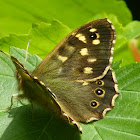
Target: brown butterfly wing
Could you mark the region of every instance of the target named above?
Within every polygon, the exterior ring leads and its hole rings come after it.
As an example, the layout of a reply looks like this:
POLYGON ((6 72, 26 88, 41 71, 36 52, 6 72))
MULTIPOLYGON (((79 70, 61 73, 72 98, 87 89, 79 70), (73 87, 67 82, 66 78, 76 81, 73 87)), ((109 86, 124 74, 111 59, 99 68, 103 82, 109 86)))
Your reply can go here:
POLYGON ((113 77, 112 76, 112 70, 109 70, 105 77, 104 77, 101 79, 100 80, 102 81, 103 85, 99 85, 98 82, 99 80, 92 82, 88 82, 87 85, 82 85, 84 84, 80 82, 70 81, 66 79, 68 78, 61 78, 51 80, 51 82, 48 80, 45 81, 48 82, 48 85, 52 92, 55 94, 56 98, 55 97, 56 102, 60 105, 61 109, 71 118, 76 121, 85 122, 89 122, 93 120, 98 120, 102 118, 103 118, 106 113, 106 111, 110 110, 113 108, 114 102, 117 96, 118 96, 117 85, 114 81, 113 77), (103 93, 98 95, 98 89, 102 91, 103 93), (91 105, 95 102, 98 105, 91 105))
POLYGON ((105 112, 113 107, 114 101, 118 94, 117 91, 117 87, 114 79, 112 75, 112 71, 110 67, 112 60, 113 47, 115 40, 115 31, 113 26, 108 19, 100 19, 91 22, 82 26, 71 33, 59 43, 56 47, 39 65, 33 72, 31 76, 36 77, 41 81, 52 91, 56 98, 55 97, 56 102, 60 105, 61 109, 70 117, 74 120, 84 122, 88 122, 93 120, 97 120, 103 118, 105 112), (104 83, 102 87, 96 83, 100 80, 104 83))

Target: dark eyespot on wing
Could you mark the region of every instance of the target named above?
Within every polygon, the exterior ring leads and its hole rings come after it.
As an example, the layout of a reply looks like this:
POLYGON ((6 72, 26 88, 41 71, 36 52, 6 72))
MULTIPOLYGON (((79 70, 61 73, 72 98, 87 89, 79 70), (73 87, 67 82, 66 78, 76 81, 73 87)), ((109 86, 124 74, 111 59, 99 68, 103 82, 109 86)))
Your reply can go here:
POLYGON ((100 105, 99 104, 96 100, 92 100, 94 101, 91 101, 90 105, 92 106, 90 107, 96 108, 100 105))

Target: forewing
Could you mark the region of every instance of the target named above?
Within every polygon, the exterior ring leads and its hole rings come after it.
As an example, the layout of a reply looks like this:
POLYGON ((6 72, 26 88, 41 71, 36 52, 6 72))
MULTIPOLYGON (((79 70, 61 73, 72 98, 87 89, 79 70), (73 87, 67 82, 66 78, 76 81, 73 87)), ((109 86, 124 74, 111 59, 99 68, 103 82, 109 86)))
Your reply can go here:
POLYGON ((110 65, 112 61, 113 45, 114 45, 116 36, 115 37, 115 32, 114 28, 112 24, 109 20, 105 18, 106 19, 101 19, 90 22, 80 27, 74 31, 64 38, 48 56, 40 63, 38 67, 34 70, 33 75, 40 76, 41 74, 44 75, 51 75, 51 77, 62 77, 60 78, 67 77, 71 80, 84 80, 95 81, 95 80, 103 77, 107 72, 110 67, 110 65))

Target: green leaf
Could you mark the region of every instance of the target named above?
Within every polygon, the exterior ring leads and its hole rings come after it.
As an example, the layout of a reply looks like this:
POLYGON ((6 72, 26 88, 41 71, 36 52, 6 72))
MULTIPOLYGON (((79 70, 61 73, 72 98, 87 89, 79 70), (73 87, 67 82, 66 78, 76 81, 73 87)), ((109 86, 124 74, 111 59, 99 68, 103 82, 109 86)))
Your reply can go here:
POLYGON ((30 36, 32 36, 30 45, 29 50, 33 54, 37 52, 37 56, 38 55, 43 58, 64 38, 68 33, 70 33, 71 30, 65 25, 60 22, 56 20, 54 20, 50 23, 52 24, 41 23, 40 25, 33 26, 33 27, 30 34, 32 35, 30 36))
MULTIPOLYGON (((29 52, 33 54, 35 53, 41 57, 41 58, 45 58, 46 55, 63 39, 66 35, 72 31, 72 30, 62 23, 57 20, 53 20, 50 24, 46 23, 37 24, 33 24, 32 29, 28 35, 16 35, 12 34, 8 37, 2 38, 0 41, 0 47, 3 51, 7 51, 9 48, 9 46, 15 46, 19 48, 24 48, 25 50, 28 43, 29 40, 31 40, 31 42, 29 46, 29 52)), ((140 28, 140 22, 138 21, 134 21, 129 23, 128 25, 124 26, 120 23, 115 15, 109 14, 97 14, 92 20, 97 18, 101 18, 104 16, 110 18, 113 23, 115 27, 117 35, 117 39, 116 41, 114 53, 114 61, 116 62, 122 60, 121 66, 123 66, 134 62, 134 60, 128 45, 129 41, 134 38, 138 36, 139 36, 140 32, 139 30, 140 28)))
MULTIPOLYGON (((128 65, 124 67, 119 68, 120 62, 114 64, 116 76, 119 84, 119 92, 120 94, 115 103, 115 106, 113 110, 108 112, 104 119, 87 124, 80 123, 83 128, 83 134, 80 134, 75 127, 60 120, 37 106, 34 107, 34 124, 32 124, 32 113, 30 105, 20 106, 22 105, 17 105, 14 99, 14 108, 9 111, 9 113, 4 113, 1 109, 0 114, 0 123, 1 125, 0 130, 1 140, 9 140, 7 139, 16 140, 14 139, 22 140, 27 139, 25 140, 39 139, 44 140, 48 139, 55 140, 55 139, 68 140, 90 140, 94 139, 99 140, 124 140, 122 139, 133 140, 131 139, 140 140, 140 128, 139 130, 140 122, 140 114, 139 110, 140 106, 140 85, 139 87, 140 79, 140 75, 139 71, 140 67, 140 63, 136 63, 128 65)), ((14 66, 11 61, 9 57, 2 53, 0 53, 0 77, 1 75, 0 82, 1 87, 0 94, 0 108, 4 110, 5 108, 9 107, 10 103, 10 95, 17 93, 17 84, 16 80, 14 76, 14 66)), ((35 55, 29 55, 28 53, 28 58, 25 64, 25 56, 26 52, 22 50, 12 47, 10 51, 12 55, 19 59, 23 63, 24 63, 26 67, 29 71, 32 71, 40 61, 39 57, 35 55)))
POLYGON ((131 50, 129 46, 129 42, 130 40, 139 36, 140 36, 140 22, 138 21, 133 21, 131 22, 127 25, 128 26, 123 27, 122 33, 117 36, 117 40, 115 46, 114 57, 114 61, 124 60, 123 61, 122 63, 121 66, 129 64, 134 62, 134 59, 132 55, 131 50))
POLYGON ((60 21, 64 24, 73 29, 74 29, 81 25, 86 23, 89 19, 97 14, 103 13, 110 14, 110 13, 116 15, 120 22, 124 25, 125 25, 131 21, 132 17, 132 16, 124 1, 113 0, 108 0, 104 1, 100 0, 87 0, 86 2, 83 0, 65 0, 67 1, 61 0, 39 0, 41 1, 27 0, 22 1, 14 0, 1 0, 0 3, 0 37, 7 35, 10 33, 24 34, 28 33, 28 32, 31 27, 32 23, 49 22, 50 22, 54 19, 58 19, 60 21), (119 6, 119 11, 118 9, 119 6))
POLYGON ((33 53, 32 54, 36 53, 38 55, 43 58, 66 36, 71 30, 65 25, 56 20, 54 20, 50 23, 52 24, 43 23, 39 24, 33 24, 32 30, 31 30, 29 35, 17 35, 11 34, 10 37, 6 37, 1 39, 0 41, 1 47, 0 47, 3 51, 7 51, 8 48, 9 50, 9 46, 15 46, 19 48, 23 48, 26 49, 27 45, 30 39, 30 41, 31 41, 29 45, 29 52, 33 53))

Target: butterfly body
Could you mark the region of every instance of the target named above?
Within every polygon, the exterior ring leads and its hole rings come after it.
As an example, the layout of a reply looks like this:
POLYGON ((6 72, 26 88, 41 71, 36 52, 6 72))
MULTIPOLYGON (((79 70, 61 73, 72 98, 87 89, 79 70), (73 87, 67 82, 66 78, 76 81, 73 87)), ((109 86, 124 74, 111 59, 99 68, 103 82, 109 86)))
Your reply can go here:
POLYGON ((25 98, 29 100, 29 102, 39 104, 41 106, 50 110, 54 113, 56 114, 57 112, 60 116, 60 108, 56 102, 55 103, 54 98, 50 92, 50 90, 44 86, 41 82, 36 79, 35 77, 33 78, 30 74, 19 61, 15 58, 11 56, 11 58, 16 67, 17 77, 19 85, 19 90, 22 90, 23 92, 23 93, 18 95, 19 100, 21 97, 21 99, 25 98))
MULTIPOLYGON (((88 23, 78 28, 71 33, 62 40, 55 48, 35 69, 30 75, 18 60, 12 58, 17 70, 18 75, 19 84, 23 91, 23 95, 31 102, 35 102, 46 108, 48 108, 54 112, 59 112, 67 117, 70 123, 76 124, 77 127, 79 127, 76 122, 80 122, 87 123, 93 120, 98 120, 103 118, 107 111, 113 108, 116 97, 118 96, 117 83, 115 79, 114 73, 110 66, 112 62, 113 48, 115 41, 116 36, 114 28, 111 22, 107 19, 100 19, 88 23)), ((78 129, 81 131, 81 128, 78 129)))

